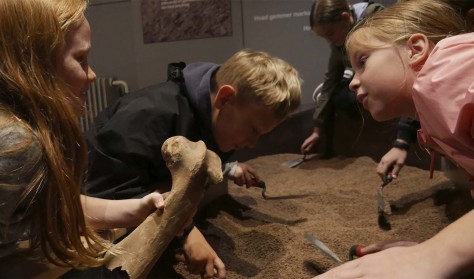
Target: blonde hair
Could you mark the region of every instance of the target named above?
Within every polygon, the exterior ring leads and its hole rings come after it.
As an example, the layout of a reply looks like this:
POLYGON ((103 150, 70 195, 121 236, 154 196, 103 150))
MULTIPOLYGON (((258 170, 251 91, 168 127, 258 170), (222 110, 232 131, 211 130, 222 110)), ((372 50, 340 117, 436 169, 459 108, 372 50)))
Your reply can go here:
POLYGON ((465 22, 449 5, 443 2, 435 0, 413 0, 399 2, 365 19, 355 26, 350 32, 346 41, 346 47, 349 57, 356 49, 363 48, 381 48, 395 44, 404 43, 412 35, 418 33, 424 34, 434 44, 447 37, 465 32, 465 22), (378 45, 374 45, 373 38, 380 42, 378 45))
POLYGON ((279 58, 271 56, 267 53, 259 51, 253 51, 245 49, 236 53, 225 62, 216 73, 216 82, 218 87, 225 85, 230 85, 237 89, 237 100, 242 104, 249 102, 255 102, 258 104, 271 107, 274 111, 277 119, 284 119, 292 112, 296 110, 300 103, 301 93, 301 81, 296 70, 290 64, 279 58))
MULTIPOLYGON (((462 16, 466 16, 466 14, 469 10, 474 9, 474 1, 470 0, 438 0, 450 5, 456 11, 462 16)), ((410 1, 412 0, 398 0, 399 2, 410 1)))
MULTIPOLYGON (((47 258, 55 264, 71 266, 77 268, 100 265, 102 261, 98 256, 105 251, 105 244, 95 233, 86 226, 84 215, 80 201, 80 191, 85 179, 85 173, 87 166, 87 152, 85 143, 75 115, 71 106, 71 100, 77 100, 57 76, 55 64, 57 54, 65 45, 65 34, 84 20, 84 12, 88 4, 87 0, 1 0, 0 5, 0 101, 1 109, 19 119, 40 145, 42 152, 41 162, 43 167, 39 168, 30 180, 18 206, 26 206, 31 220, 30 236, 32 248, 40 246, 47 258), (81 242, 81 237, 85 238, 85 243, 81 242)), ((15 150, 1 151, 22 153, 27 148, 28 144, 15 150)))

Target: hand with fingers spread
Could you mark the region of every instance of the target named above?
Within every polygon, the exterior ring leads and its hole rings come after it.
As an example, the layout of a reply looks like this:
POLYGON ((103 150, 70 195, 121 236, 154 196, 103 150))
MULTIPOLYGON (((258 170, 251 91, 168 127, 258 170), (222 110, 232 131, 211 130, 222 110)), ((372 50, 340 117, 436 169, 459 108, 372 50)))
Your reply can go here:
POLYGON ((201 274, 201 278, 217 278, 221 279, 226 277, 226 269, 224 264, 217 254, 209 244, 199 230, 195 226, 185 240, 183 246, 188 271, 193 274, 201 274))

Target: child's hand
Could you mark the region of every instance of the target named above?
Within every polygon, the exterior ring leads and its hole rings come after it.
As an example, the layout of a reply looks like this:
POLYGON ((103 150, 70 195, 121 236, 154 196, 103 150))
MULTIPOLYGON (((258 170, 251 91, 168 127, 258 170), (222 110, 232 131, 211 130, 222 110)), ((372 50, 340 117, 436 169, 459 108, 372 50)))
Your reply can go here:
POLYGON ((164 201, 168 194, 169 193, 161 194, 158 192, 153 192, 140 199, 135 199, 113 200, 102 199, 81 195, 81 201, 85 215, 86 220, 89 225, 97 229, 126 228, 135 227, 142 223, 151 213, 158 209, 162 209, 164 206, 164 201))
POLYGON ((383 156, 376 169, 377 172, 384 182, 385 178, 390 171, 393 178, 397 178, 400 171, 403 167, 405 163, 407 156, 407 151, 399 148, 393 147, 383 156))
POLYGON ((164 207, 164 200, 166 199, 169 194, 169 192, 167 192, 163 194, 159 194, 158 190, 147 195, 140 199, 139 207, 138 208, 135 216, 143 221, 150 214, 158 209, 163 209, 164 207))
POLYGON ((390 248, 397 247, 403 247, 412 246, 418 244, 417 242, 408 241, 390 240, 385 240, 387 241, 383 241, 366 246, 361 249, 361 253, 362 255, 366 255, 376 253, 390 248))
POLYGON ((158 209, 163 209, 165 206, 165 200, 168 196, 170 192, 167 192, 163 194, 161 194, 157 191, 154 192, 149 194, 140 199, 140 208, 143 212, 141 213, 146 214, 145 218, 152 212, 158 209))
POLYGON ((188 271, 193 274, 201 274, 202 278, 226 278, 226 272, 225 265, 212 248, 198 229, 195 226, 191 231, 186 239, 185 239, 183 247, 188 271))
POLYGON ((302 154, 307 153, 312 150, 320 138, 320 128, 316 127, 313 130, 312 134, 304 141, 300 148, 302 154))
POLYGON ((443 264, 437 259, 443 257, 433 257, 433 249, 427 248, 420 245, 414 245, 412 246, 397 246, 347 262, 313 278, 314 279, 328 279, 332 278, 351 279, 358 279, 362 278, 367 279, 392 278, 412 278, 415 273, 417 279, 448 278, 455 278, 446 274, 443 264), (421 263, 419 259, 424 259, 421 263))
MULTIPOLYGON (((158 209, 164 209, 164 200, 169 196, 170 192, 168 192, 161 194, 156 191, 151 193, 144 197, 140 200, 141 204, 140 208, 142 212, 140 214, 142 216, 137 218, 143 218, 143 222, 146 218, 146 217, 158 209)), ((192 212, 186 221, 178 231, 177 235, 178 237, 183 235, 186 228, 192 224, 194 216, 197 212, 197 208, 194 208, 192 212)))
POLYGON ((242 163, 238 163, 236 170, 234 174, 234 183, 240 186, 246 185, 247 189, 248 188, 255 185, 255 181, 259 179, 256 170, 251 167, 247 165, 242 163))

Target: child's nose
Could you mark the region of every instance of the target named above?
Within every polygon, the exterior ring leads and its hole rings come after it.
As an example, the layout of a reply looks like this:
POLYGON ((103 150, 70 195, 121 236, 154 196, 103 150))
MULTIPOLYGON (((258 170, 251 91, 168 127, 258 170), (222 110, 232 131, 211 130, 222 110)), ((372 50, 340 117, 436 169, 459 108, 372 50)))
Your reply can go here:
POLYGON ((259 138, 259 136, 255 136, 255 137, 250 138, 247 143, 247 147, 250 148, 254 148, 259 138))
POLYGON ((357 92, 357 90, 360 86, 360 83, 357 77, 357 75, 354 75, 354 76, 349 85, 349 89, 354 92, 357 92))
POLYGON ((97 77, 95 72, 94 72, 90 66, 89 67, 87 73, 87 77, 90 82, 91 82, 95 81, 97 77))

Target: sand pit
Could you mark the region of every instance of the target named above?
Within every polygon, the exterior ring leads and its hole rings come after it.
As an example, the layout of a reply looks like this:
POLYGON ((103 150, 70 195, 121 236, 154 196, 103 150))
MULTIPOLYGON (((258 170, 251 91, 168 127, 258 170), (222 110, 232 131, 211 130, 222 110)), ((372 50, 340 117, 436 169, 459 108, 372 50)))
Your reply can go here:
MULTIPOLYGON (((310 278, 335 266, 334 262, 318 251, 304 238, 304 232, 308 231, 324 242, 343 260, 347 260, 349 249, 353 244, 362 243, 367 244, 387 239, 401 239, 415 241, 422 241, 430 237, 469 210, 473 208, 474 204, 467 193, 458 189, 440 172, 435 172, 434 179, 429 179, 427 171, 405 166, 400 177, 385 188, 385 194, 393 209, 393 214, 387 217, 393 228, 387 232, 378 227, 376 193, 381 181, 375 172, 376 163, 368 157, 350 158, 334 158, 330 160, 310 160, 294 169, 283 168, 280 163, 302 156, 297 154, 279 154, 257 158, 246 162, 258 170, 261 177, 266 183, 268 200, 262 198, 260 189, 254 188, 246 189, 230 184, 228 194, 212 202, 198 218, 198 225, 204 234, 226 265, 229 278, 310 278)), ((153 278, 201 278, 196 275, 189 275, 181 262, 168 269, 161 267, 153 273, 153 278)))

